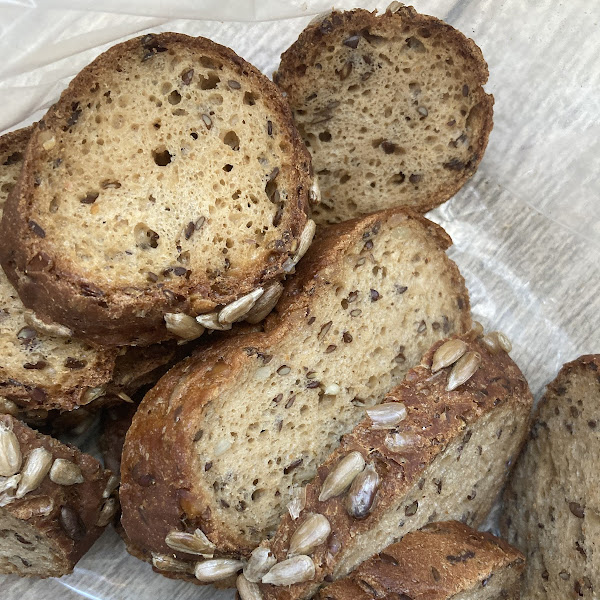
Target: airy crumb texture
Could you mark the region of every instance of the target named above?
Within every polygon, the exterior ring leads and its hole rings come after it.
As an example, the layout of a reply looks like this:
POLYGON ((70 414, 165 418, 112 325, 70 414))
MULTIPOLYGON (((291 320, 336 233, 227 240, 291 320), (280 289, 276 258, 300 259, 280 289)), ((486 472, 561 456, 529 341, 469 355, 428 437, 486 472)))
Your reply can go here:
POLYGON ((595 599, 600 592, 600 475, 597 465, 600 452, 600 355, 586 355, 564 365, 557 377, 549 386, 538 408, 528 443, 516 466, 506 491, 502 528, 509 541, 525 553, 527 560, 523 588, 523 598, 540 599, 575 598, 595 599))
POLYGON ((519 600, 520 578, 525 562, 523 555, 504 541, 488 533, 479 532, 459 522, 452 521, 431 524, 418 531, 407 534, 401 541, 388 547, 358 567, 352 574, 321 591, 317 598, 321 600, 371 600, 375 598, 408 598, 415 600, 519 600))
POLYGON ((396 425, 381 429, 367 415, 350 434, 344 436, 338 449, 319 467, 317 477, 307 485, 305 506, 296 520, 285 514, 273 539, 265 543, 280 562, 286 558, 292 537, 310 513, 317 513, 328 518, 332 532, 326 541, 309 552, 315 567, 315 577, 288 587, 260 584, 264 600, 304 600, 312 597, 320 588, 349 574, 359 565, 408 533, 434 521, 457 520, 477 528, 490 511, 521 448, 529 427, 529 415, 533 400, 526 381, 518 367, 503 350, 492 354, 482 342, 468 335, 461 338, 465 344, 466 357, 476 353, 480 358, 474 369, 465 371, 465 363, 460 362, 432 372, 433 357, 443 342, 437 342, 423 358, 420 365, 408 372, 406 379, 386 396, 384 402, 403 405, 407 416, 396 425), (371 498, 364 513, 353 513, 348 509, 353 487, 333 497, 320 500, 325 478, 349 452, 359 452, 367 464, 366 468, 376 472, 379 483, 371 488, 363 486, 356 490, 357 498, 371 498), (455 366, 462 374, 472 374, 464 383, 452 391, 446 391, 450 381, 457 373, 455 366))
POLYGON ((222 553, 247 554, 275 529, 295 489, 314 478, 318 466, 364 415, 365 408, 378 403, 435 340, 470 328, 468 296, 460 273, 444 252, 451 241, 442 229, 414 213, 388 211, 325 229, 310 248, 295 277, 290 280, 274 313, 267 319, 264 332, 229 339, 201 351, 169 372, 143 400, 125 440, 122 468, 123 524, 133 544, 147 552, 173 553, 164 540, 169 531, 202 529, 222 553))
POLYGON ((163 322, 165 313, 184 313, 194 316, 230 302, 286 274, 283 264, 294 256, 306 220, 310 185, 310 158, 294 126, 290 110, 275 85, 229 49, 208 40, 172 33, 138 37, 111 48, 78 74, 58 101, 34 128, 18 186, 5 207, 1 228, 3 239, 0 260, 25 304, 43 319, 64 324, 85 340, 107 345, 145 345, 172 337, 163 322))
POLYGON ((308 26, 293 45, 283 55, 274 81, 286 92, 299 130, 313 157, 313 164, 322 193, 322 203, 314 208, 314 219, 320 224, 336 222, 384 208, 404 205, 424 213, 455 194, 475 171, 484 153, 492 126, 493 100, 482 88, 488 77, 487 65, 475 43, 447 24, 433 17, 418 14, 413 8, 404 6, 395 11, 379 15, 360 9, 347 12, 334 12, 321 21, 308 26))
POLYGON ((21 458, 13 476, 0 476, 0 573, 37 577, 59 577, 71 572, 77 562, 101 534, 105 525, 104 519, 113 505, 113 498, 103 497, 111 472, 103 470, 98 461, 70 446, 65 445, 50 437, 39 434, 11 416, 0 416, 0 462, 4 467, 9 448, 13 451, 15 444, 21 458), (68 472, 60 477, 58 467, 68 465, 68 472), (16 478, 16 486, 10 482, 16 478))

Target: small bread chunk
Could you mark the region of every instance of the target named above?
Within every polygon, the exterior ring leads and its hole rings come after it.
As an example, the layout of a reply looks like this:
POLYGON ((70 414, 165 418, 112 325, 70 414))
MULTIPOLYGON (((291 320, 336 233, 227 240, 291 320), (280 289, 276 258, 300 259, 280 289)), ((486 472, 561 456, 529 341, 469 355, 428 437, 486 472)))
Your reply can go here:
POLYGON ((340 447, 319 467, 317 476, 307 486, 300 512, 285 515, 273 539, 265 543, 280 564, 298 544, 300 530, 312 515, 319 515, 329 523, 331 535, 303 551, 315 569, 287 588, 280 580, 264 576, 261 588, 264 600, 291 600, 311 598, 321 587, 346 576, 360 564, 410 532, 437 520, 458 520, 472 527, 479 526, 492 507, 527 434, 533 399, 522 373, 506 352, 495 346, 492 353, 481 339, 471 340, 469 335, 444 342, 437 342, 423 358, 420 365, 409 371, 404 381, 383 400, 387 411, 369 412, 354 431, 343 438, 340 447), (362 457, 364 466, 345 486, 331 486, 344 466, 342 460, 352 453, 362 457), (396 420, 388 417, 396 411, 396 420))
POLYGON ((266 332, 232 337, 202 350, 170 371, 145 397, 128 432, 123 453, 121 497, 124 527, 133 544, 147 553, 171 554, 173 550, 164 540, 170 532, 202 530, 215 545, 215 554, 248 555, 265 537, 273 533, 295 490, 314 477, 318 466, 362 418, 366 407, 379 403, 435 340, 470 328, 469 300, 462 276, 444 251, 451 241, 441 228, 413 212, 388 211, 323 229, 300 264, 296 276, 288 281, 278 305, 265 324, 266 332))
POLYGON ((525 563, 524 555, 504 541, 488 533, 479 532, 459 522, 452 521, 431 524, 418 531, 407 534, 401 541, 386 548, 377 555, 362 564, 350 575, 326 588, 317 596, 317 600, 371 600, 375 598, 399 598, 419 600, 518 600, 520 596, 520 579, 525 563))
POLYGON ((600 472, 597 465, 600 452, 600 354, 583 356, 563 366, 555 380, 549 384, 544 398, 540 401, 528 442, 517 463, 504 496, 505 505, 502 520, 502 531, 509 541, 525 553, 527 560, 523 585, 523 597, 539 599, 577 598, 596 599, 600 591, 600 472))
POLYGON ((274 80, 286 92, 298 128, 313 157, 313 165, 322 194, 321 204, 315 207, 313 217, 318 224, 337 222, 385 208, 404 205, 423 213, 452 197, 474 173, 484 153, 492 126, 493 100, 482 88, 488 78, 488 69, 481 52, 474 42, 449 25, 433 17, 419 14, 411 7, 402 6, 394 12, 388 11, 380 16, 362 9, 333 13, 306 28, 295 43, 284 53, 274 80))
POLYGON ((261 289, 289 274, 297 260, 311 192, 310 157, 295 128, 290 110, 276 85, 230 50, 203 38, 171 33, 145 35, 114 46, 81 71, 41 121, 33 128, 20 179, 5 207, 1 231, 0 261, 24 303, 41 319, 66 326, 85 341, 108 346, 147 345, 178 336, 165 320, 190 317, 190 329, 204 330, 192 319, 261 289))
POLYGON ((9 415, 0 415, 0 573, 37 577, 59 577, 71 572, 74 566, 100 535, 112 516, 116 504, 107 487, 111 473, 103 469, 97 460, 48 436, 41 435, 9 415))

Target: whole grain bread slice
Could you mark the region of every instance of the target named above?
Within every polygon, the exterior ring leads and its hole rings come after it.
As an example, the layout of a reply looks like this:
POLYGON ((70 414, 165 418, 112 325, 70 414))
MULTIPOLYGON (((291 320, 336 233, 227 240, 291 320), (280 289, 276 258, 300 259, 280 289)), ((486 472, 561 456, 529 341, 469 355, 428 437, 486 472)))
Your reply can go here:
POLYGON ((420 365, 409 371, 404 381, 388 395, 377 411, 371 411, 319 468, 316 478, 306 486, 304 501, 284 516, 273 539, 263 543, 278 562, 263 578, 260 587, 264 600, 310 599, 321 587, 346 576, 360 564, 410 532, 437 520, 458 520, 472 527, 479 526, 490 510, 526 437, 533 400, 526 381, 518 367, 494 340, 489 350, 489 337, 473 339, 463 337, 436 343, 424 356, 420 365), (348 469, 348 459, 362 458, 355 469, 348 469), (293 572, 293 580, 283 580, 281 569, 293 572), (314 523, 319 523, 320 536, 308 536, 315 531, 314 523))
POLYGON ((104 470, 96 459, 50 437, 38 433, 10 415, 0 415, 0 573, 36 577, 59 577, 71 572, 74 566, 100 535, 111 519, 116 507, 116 501, 112 498, 113 484, 110 471, 104 470))
POLYGON ((321 189, 322 203, 314 208, 314 218, 319 224, 336 222, 389 207, 404 205, 424 213, 453 196, 474 173, 484 153, 492 126, 493 99, 482 87, 488 79, 488 69, 481 52, 474 42, 449 25, 433 17, 419 14, 410 6, 399 6, 379 15, 360 9, 344 12, 335 11, 307 27, 296 42, 284 53, 274 79, 286 94, 299 130, 312 155, 314 169, 321 189))
POLYGON ((65 325, 86 341, 104 345, 146 345, 176 336, 177 327, 167 327, 166 315, 187 315, 193 328, 193 318, 252 293, 249 303, 270 283, 282 279, 300 258, 300 238, 306 225, 311 183, 309 156, 292 122, 291 111, 275 85, 231 50, 206 39, 173 33, 149 34, 114 46, 81 71, 32 132, 20 179, 6 204, 1 225, 0 261, 24 304, 44 320, 65 325))
POLYGON ((509 541, 524 552, 527 558, 523 587, 523 597, 539 599, 572 598, 596 598, 600 592, 600 476, 598 468, 598 457, 600 453, 600 354, 583 356, 563 366, 555 380, 550 383, 538 407, 528 443, 518 461, 504 496, 504 512, 502 516, 502 531, 509 541))
POLYGON ((400 598, 416 600, 518 600, 520 596, 520 581, 525 563, 524 556, 503 540, 490 534, 477 531, 459 522, 452 521, 430 524, 420 530, 407 534, 401 541, 386 548, 381 552, 362 564, 349 576, 327 587, 318 594, 318 600, 370 600, 374 598, 400 598))
POLYGON ((233 337, 206 348, 170 371, 145 397, 127 434, 123 455, 121 496, 124 526, 132 544, 149 555, 174 553, 164 539, 173 531, 202 529, 215 546, 214 554, 246 555, 274 530, 295 488, 313 478, 319 465, 363 416, 365 407, 378 403, 435 340, 470 328, 469 298, 457 266, 444 253, 451 241, 442 229, 418 215, 397 210, 384 212, 323 229, 309 250, 295 277, 288 281, 278 306, 265 323, 265 332, 233 337))

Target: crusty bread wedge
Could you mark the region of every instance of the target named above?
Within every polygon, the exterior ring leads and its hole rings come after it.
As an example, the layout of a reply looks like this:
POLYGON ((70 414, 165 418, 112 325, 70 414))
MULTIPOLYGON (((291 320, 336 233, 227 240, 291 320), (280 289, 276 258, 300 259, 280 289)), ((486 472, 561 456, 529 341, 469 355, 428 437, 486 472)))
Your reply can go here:
POLYGON ((524 552, 527 558, 523 587, 523 597, 535 599, 581 598, 594 599, 600 592, 600 479, 598 467, 600 452, 600 354, 583 356, 563 366, 555 380, 550 384, 538 407, 529 439, 505 491, 502 531, 509 541, 524 552))
MULTIPOLYGON (((227 48, 203 38, 165 33, 149 34, 114 46, 81 71, 32 132, 19 183, 7 203, 0 227, 0 261, 24 304, 45 321, 64 324, 85 341, 109 346, 146 345, 178 336, 177 319, 187 316, 192 335, 203 331, 192 319, 251 294, 248 304, 270 283, 282 279, 300 258, 302 232, 306 229, 311 181, 309 156, 293 124, 290 110, 275 84, 227 48)), ((221 318, 220 327, 232 324, 221 318)))
POLYGON ((377 555, 360 565, 352 574, 324 589, 317 596, 317 600, 370 600, 377 598, 427 600, 518 600, 520 596, 520 580, 525 564, 524 556, 504 541, 488 533, 479 532, 459 522, 451 521, 431 524, 420 530, 407 534, 401 541, 386 548, 377 555))
POLYGON ((50 437, 38 433, 10 415, 0 415, 0 573, 32 577, 59 577, 71 572, 78 561, 100 535, 116 511, 116 500, 111 496, 114 489, 114 482, 109 471, 104 470, 96 459, 50 437))
POLYGON ((273 539, 262 544, 271 551, 278 563, 262 577, 260 587, 264 600, 310 599, 321 587, 346 576, 360 564, 410 532, 436 520, 457 520, 474 527, 480 525, 492 507, 527 434, 533 399, 522 373, 498 343, 498 336, 473 339, 468 335, 435 344, 424 356, 420 365, 409 371, 405 380, 386 397, 383 404, 367 411, 367 415, 320 467, 314 480, 306 486, 304 501, 284 516, 273 539))
POLYGON ((145 397, 127 434, 121 467, 123 524, 132 544, 147 554, 170 555, 174 551, 165 540, 171 532, 203 530, 214 545, 214 554, 246 555, 274 530, 295 489, 313 478, 318 466, 362 417, 366 408, 378 403, 435 340, 470 328, 469 301, 463 278, 444 252, 451 240, 440 227, 413 213, 388 211, 328 228, 319 234, 265 325, 266 332, 233 337, 202 350, 170 371, 145 397))
POLYGON ((314 209, 314 218, 319 224, 336 222, 389 207, 404 206, 425 212, 452 197, 475 171, 484 153, 492 126, 493 98, 482 89, 489 75, 486 62, 474 42, 449 25, 433 17, 419 14, 412 7, 399 6, 379 15, 360 9, 347 12, 334 12, 308 26, 293 45, 284 53, 274 80, 286 92, 298 128, 311 153, 322 196, 322 203, 314 209))

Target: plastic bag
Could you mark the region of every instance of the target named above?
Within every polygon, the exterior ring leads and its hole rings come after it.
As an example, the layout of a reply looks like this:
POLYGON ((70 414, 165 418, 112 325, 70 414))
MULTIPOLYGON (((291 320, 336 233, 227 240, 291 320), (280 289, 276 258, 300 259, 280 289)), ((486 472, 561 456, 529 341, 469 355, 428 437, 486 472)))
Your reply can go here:
MULTIPOLYGON (((474 316, 487 328, 503 330, 513 342, 513 357, 524 372, 537 399, 563 363, 585 353, 600 351, 600 93, 600 38, 597 34, 600 5, 580 0, 559 4, 546 0, 527 2, 520 0, 466 2, 461 0, 415 1, 417 10, 445 19, 477 42, 488 62, 491 76, 486 89, 495 95, 495 124, 485 156, 476 175, 452 200, 428 215, 446 229, 455 242, 450 252, 468 282, 474 316)), ((276 67, 280 56, 315 14, 331 7, 325 0, 282 2, 275 0, 200 1, 184 0, 179 2, 106 0, 100 13, 92 0, 4 1, 0 1, 0 93, 3 109, 0 115, 0 132, 37 120, 65 87, 72 76, 110 45, 149 31, 173 31, 206 36, 228 46, 269 75, 276 67)), ((232 599, 235 593, 173 581, 152 573, 149 566, 129 556, 117 534, 110 528, 76 567, 75 574, 58 579, 39 581, 0 576, 1 597, 8 600, 77 599, 232 599)), ((364 8, 385 10, 385 3, 357 2, 364 8)), ((353 8, 353 2, 337 2, 339 8, 353 8)))

